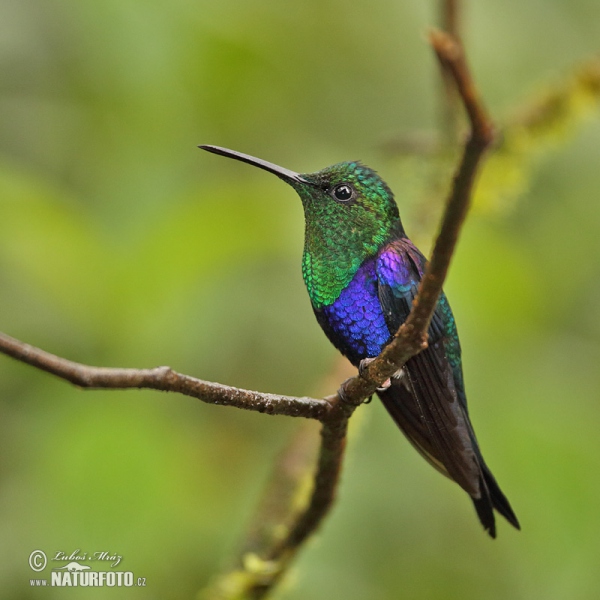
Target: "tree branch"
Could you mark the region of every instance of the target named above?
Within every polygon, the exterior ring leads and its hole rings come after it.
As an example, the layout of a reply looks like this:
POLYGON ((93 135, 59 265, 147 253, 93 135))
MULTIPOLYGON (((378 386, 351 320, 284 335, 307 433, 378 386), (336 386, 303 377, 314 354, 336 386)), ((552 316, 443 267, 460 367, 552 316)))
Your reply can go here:
POLYGON ((314 480, 314 489, 307 509, 301 514, 285 539, 274 548, 269 555, 269 560, 276 560, 289 552, 294 552, 318 526, 330 508, 333 503, 339 479, 346 441, 348 420, 357 406, 338 404, 336 409, 323 424, 321 432, 321 443, 316 474, 314 480))
MULTIPOLYGON (((445 62, 440 61, 440 67, 441 77, 444 93, 441 99, 441 107, 440 111, 442 136, 446 146, 454 147, 458 139, 460 121, 459 109, 460 97, 457 92, 454 75, 445 62)), ((440 26, 442 30, 453 37, 456 41, 461 42, 461 6, 460 0, 440 0, 440 26)))
POLYGON ((434 29, 428 37, 440 63, 452 75, 470 121, 471 130, 463 151, 462 158, 453 180, 440 230, 433 251, 408 318, 399 329, 391 343, 386 346, 380 355, 363 368, 359 375, 346 381, 338 395, 348 403, 359 403, 375 392, 376 388, 397 371, 413 356, 427 347, 427 331, 443 286, 460 231, 470 205, 473 184, 478 167, 485 151, 493 141, 493 126, 478 95, 467 65, 463 49, 459 41, 448 34, 434 29))
POLYGON ((461 11, 460 0, 441 0, 441 4, 440 8, 441 16, 442 30, 450 35, 456 40, 460 40, 460 16, 461 11))
POLYGON ((0 334, 0 352, 85 388, 121 389, 130 388, 145 388, 182 393, 212 404, 226 405, 271 414, 305 417, 322 421, 320 453, 311 498, 285 536, 260 558, 275 566, 265 576, 244 587, 245 592, 255 598, 263 597, 281 577, 299 547, 318 527, 334 502, 344 452, 348 420, 357 406, 375 392, 376 388, 405 364, 408 359, 427 347, 427 331, 443 285, 460 231, 469 207, 473 181, 483 154, 493 139, 492 126, 478 97, 459 41, 444 32, 432 31, 430 41, 444 70, 451 73, 469 118, 471 129, 458 169, 454 177, 439 235, 408 319, 399 329, 388 346, 356 376, 346 381, 336 395, 321 400, 260 393, 203 381, 174 371, 168 367, 149 369, 126 369, 93 367, 70 361, 21 342, 4 334, 0 334))
POLYGON ((315 424, 306 420, 288 441, 274 464, 267 485, 262 494, 262 498, 243 539, 236 560, 236 566, 242 566, 246 556, 250 554, 266 557, 273 554, 273 549, 288 535, 297 515, 298 508, 307 505, 311 489, 306 486, 314 479, 313 470, 316 463, 321 439, 315 424))
POLYGON ((196 398, 210 404, 229 406, 274 415, 282 415, 323 420, 331 410, 331 405, 326 401, 303 397, 295 397, 257 392, 205 381, 179 373, 166 366, 149 369, 108 368, 90 366, 68 360, 27 344, 0 332, 0 351, 18 360, 57 376, 83 388, 94 389, 114 389, 145 388, 178 393, 196 398))

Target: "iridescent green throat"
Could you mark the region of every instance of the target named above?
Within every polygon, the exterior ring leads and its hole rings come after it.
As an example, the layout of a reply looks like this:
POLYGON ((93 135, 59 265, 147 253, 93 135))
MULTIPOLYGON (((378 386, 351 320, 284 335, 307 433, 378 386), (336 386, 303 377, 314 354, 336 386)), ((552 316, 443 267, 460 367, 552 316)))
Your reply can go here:
POLYGON ((404 235, 393 193, 375 172, 359 163, 351 162, 334 165, 314 174, 306 174, 301 176, 314 185, 292 184, 302 199, 305 215, 305 241, 302 268, 303 276, 313 307, 319 309, 334 303, 365 261, 376 255, 379 250, 393 239, 404 235), (348 201, 337 201, 334 192, 336 187, 348 183, 354 192, 348 201))

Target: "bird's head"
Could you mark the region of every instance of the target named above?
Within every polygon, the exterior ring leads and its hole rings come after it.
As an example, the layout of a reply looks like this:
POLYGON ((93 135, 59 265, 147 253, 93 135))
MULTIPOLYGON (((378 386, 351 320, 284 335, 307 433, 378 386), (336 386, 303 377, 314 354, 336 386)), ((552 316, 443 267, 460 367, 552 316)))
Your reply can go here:
POLYGON ((251 156, 216 146, 202 145, 202 149, 247 163, 272 173, 293 187, 301 198, 305 215, 305 241, 303 261, 303 274, 313 306, 317 309, 332 303, 349 283, 364 262, 377 254, 380 249, 392 240, 404 235, 397 207, 391 190, 376 172, 357 161, 338 163, 314 173, 300 174, 251 156))
POLYGON ((202 145, 202 149, 247 163, 272 173, 276 175, 294 188, 299 195, 303 204, 308 232, 320 232, 319 237, 331 238, 332 242, 336 244, 344 243, 354 247, 361 255, 365 251, 369 254, 373 254, 394 235, 403 234, 402 227, 397 206, 392 193, 388 186, 376 172, 358 161, 345 162, 332 165, 314 173, 300 174, 245 154, 216 146, 202 145))

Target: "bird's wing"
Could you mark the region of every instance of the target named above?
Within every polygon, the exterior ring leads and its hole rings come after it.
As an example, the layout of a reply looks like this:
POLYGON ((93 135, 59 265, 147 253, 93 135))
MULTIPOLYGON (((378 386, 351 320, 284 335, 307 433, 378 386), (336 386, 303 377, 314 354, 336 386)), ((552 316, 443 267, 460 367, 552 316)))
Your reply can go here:
MULTIPOLYGON (((468 416, 458 397, 455 385, 453 369, 449 362, 446 349, 448 326, 446 310, 447 302, 443 296, 437 306, 429 331, 429 347, 409 360, 400 374, 391 380, 392 386, 378 395, 400 428, 415 447, 434 467, 454 480, 474 498, 481 497, 481 470, 468 416)), ((379 298, 389 330, 393 335, 408 316, 424 270, 425 258, 406 238, 390 243, 378 256, 377 269, 379 298)))

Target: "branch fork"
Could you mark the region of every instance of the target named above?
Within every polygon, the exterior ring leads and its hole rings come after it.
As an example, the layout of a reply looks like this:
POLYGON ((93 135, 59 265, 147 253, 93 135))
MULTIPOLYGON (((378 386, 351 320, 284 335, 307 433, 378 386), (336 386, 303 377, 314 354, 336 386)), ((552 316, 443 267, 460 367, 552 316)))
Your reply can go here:
POLYGON ((467 66, 461 44, 455 37, 438 30, 429 33, 429 40, 444 72, 451 75, 470 121, 470 131, 459 166, 455 174, 442 223, 433 251, 408 318, 378 357, 364 364, 358 375, 347 380, 337 394, 321 399, 262 393, 205 381, 179 373, 165 366, 148 369, 127 369, 88 366, 56 356, 0 332, 0 352, 84 388, 108 389, 146 388, 184 394, 208 403, 235 407, 273 415, 284 415, 317 420, 322 424, 320 449, 312 494, 309 503, 283 538, 259 558, 273 565, 254 586, 247 589, 249 597, 259 598, 265 595, 280 578, 299 547, 318 527, 334 501, 344 453, 348 421, 355 409, 389 378, 399 371, 410 358, 427 347, 427 331, 445 280, 458 237, 469 207, 473 182, 484 153, 493 140, 493 127, 479 98, 467 66))

